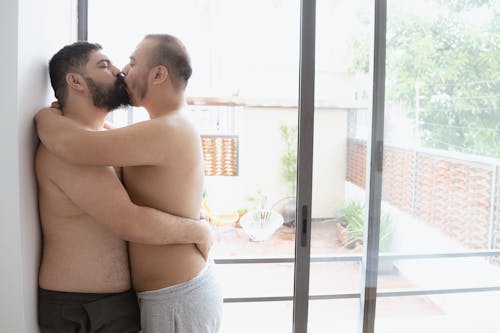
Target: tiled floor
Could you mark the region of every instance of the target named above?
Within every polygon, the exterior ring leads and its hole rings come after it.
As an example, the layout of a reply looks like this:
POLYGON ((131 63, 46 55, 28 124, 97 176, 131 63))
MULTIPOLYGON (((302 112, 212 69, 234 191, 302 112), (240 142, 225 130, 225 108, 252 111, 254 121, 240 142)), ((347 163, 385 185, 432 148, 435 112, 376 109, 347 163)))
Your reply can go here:
MULTIPOLYGON (((259 264, 217 265, 218 273, 223 285, 225 297, 289 296, 293 294, 293 285, 294 265, 290 264, 259 264)), ((251 242, 244 230, 234 226, 216 227, 217 243, 214 248, 214 258, 265 257, 294 257, 294 228, 283 226, 275 232, 270 239, 262 242, 251 242)), ((246 324, 254 328, 253 332, 289 332, 292 318, 292 302, 260 302, 258 303, 233 303, 225 304, 225 332, 232 332, 246 324), (269 329, 262 330, 264 326, 269 329)), ((360 283, 360 264, 355 262, 339 262, 335 263, 312 263, 310 270, 310 295, 340 293, 359 293, 360 283)), ((331 328, 344 325, 347 332, 354 332, 359 312, 359 299, 351 299, 310 301, 309 320, 319 327, 331 328)), ((377 302, 377 313, 381 318, 388 317, 400 318, 411 317, 430 317, 443 315, 443 311, 425 296, 412 297, 382 298, 377 302)), ((312 228, 311 255, 350 253, 354 251, 341 247, 337 239, 334 220, 322 222, 314 222, 312 228)), ((389 290, 414 287, 410 281, 396 271, 392 274, 380 275, 378 283, 379 290, 389 290)), ((318 327, 317 332, 323 331, 318 327)))

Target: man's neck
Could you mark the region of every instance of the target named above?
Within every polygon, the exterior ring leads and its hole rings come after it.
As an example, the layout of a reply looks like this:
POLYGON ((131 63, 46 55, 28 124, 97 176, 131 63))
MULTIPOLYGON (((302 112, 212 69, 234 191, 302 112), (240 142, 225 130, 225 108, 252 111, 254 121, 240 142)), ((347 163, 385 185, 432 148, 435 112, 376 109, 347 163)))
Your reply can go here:
POLYGON ((108 111, 104 109, 97 108, 91 104, 85 103, 70 103, 64 107, 63 112, 64 116, 65 116, 76 121, 85 127, 91 129, 95 130, 99 130, 103 128, 104 121, 108 111))
POLYGON ((179 92, 179 93, 167 95, 168 94, 159 94, 155 96, 153 95, 149 96, 148 103, 145 103, 144 106, 148 113, 151 119, 157 118, 163 116, 174 113, 180 110, 183 106, 185 102, 183 92, 179 92))

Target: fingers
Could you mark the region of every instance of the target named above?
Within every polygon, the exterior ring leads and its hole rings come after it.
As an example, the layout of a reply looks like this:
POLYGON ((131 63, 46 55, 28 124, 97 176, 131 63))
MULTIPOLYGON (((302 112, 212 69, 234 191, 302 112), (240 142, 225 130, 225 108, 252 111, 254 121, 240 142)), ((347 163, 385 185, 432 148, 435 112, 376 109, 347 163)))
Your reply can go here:
POLYGON ((200 220, 204 220, 208 221, 209 216, 208 215, 207 211, 205 209, 201 209, 200 212, 200 220))
POLYGON ((110 129, 115 129, 116 127, 111 123, 107 121, 105 121, 104 124, 104 128, 109 130, 110 129))
POLYGON ((62 110, 58 108, 51 107, 50 110, 52 112, 58 115, 62 115, 62 110))
POLYGON ((208 232, 206 235, 205 243, 204 241, 202 244, 200 244, 201 249, 200 250, 205 260, 209 260, 210 252, 215 242, 215 237, 213 229, 209 226, 207 221, 203 220, 205 222, 207 222, 208 232))
POLYGON ((195 244, 198 249, 206 261, 209 259, 210 251, 215 241, 215 237, 213 228, 209 225, 208 221, 204 219, 199 219, 201 220, 194 221, 196 228, 198 234, 196 244, 195 244))
POLYGON ((206 261, 208 261, 209 256, 211 248, 211 246, 207 246, 207 244, 196 244, 197 247, 205 260, 206 261))
POLYGON ((56 101, 55 101, 51 103, 51 108, 61 109, 60 104, 56 101))

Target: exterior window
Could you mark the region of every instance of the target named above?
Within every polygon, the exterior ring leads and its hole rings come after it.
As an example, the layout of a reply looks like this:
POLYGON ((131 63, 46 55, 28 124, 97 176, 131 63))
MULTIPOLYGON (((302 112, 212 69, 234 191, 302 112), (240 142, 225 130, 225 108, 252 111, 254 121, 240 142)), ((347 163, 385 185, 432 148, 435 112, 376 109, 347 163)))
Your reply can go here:
MULTIPOLYGON (((499 95, 498 6, 494 1, 387 1, 387 14, 377 17, 386 1, 316 0, 315 16, 314 99, 314 125, 309 130, 301 119, 299 92, 304 92, 304 76, 299 77, 301 1, 276 0, 150 1, 139 6, 137 0, 88 1, 88 40, 99 42, 116 64, 125 64, 133 48, 147 33, 162 32, 176 35, 187 45, 195 71, 188 87, 186 107, 202 136, 206 178, 204 204, 217 237, 214 252, 218 271, 223 281, 225 302, 223 332, 238 332, 244 327, 256 332, 291 332, 294 323, 295 273, 308 271, 308 298, 295 309, 296 313, 306 313, 308 332, 356 332, 361 325, 368 332, 500 332, 496 311, 500 308, 500 127, 499 95), (296 249, 302 247, 296 216, 297 199, 306 191, 312 192, 309 258, 295 257, 296 249), (269 234, 257 233, 245 227, 245 222, 260 217, 254 212, 269 211, 283 219, 269 234), (298 162, 313 161, 312 186, 297 189, 298 162), (303 137, 314 138, 313 151, 297 148, 303 137), (385 61, 373 64, 373 55, 382 49, 385 61), (359 312, 372 300, 376 307, 359 312), (123 39, 110 26, 120 26, 123 39), (366 290, 378 291, 367 300, 366 290), (119 7, 121 15, 108 15, 119 7), (380 29, 386 23, 385 40, 380 29), (369 330, 369 322, 375 323, 375 330, 369 330), (380 219, 373 217, 380 207, 380 219)), ((123 125, 147 119, 144 110, 132 108, 109 115, 116 124, 123 125)))

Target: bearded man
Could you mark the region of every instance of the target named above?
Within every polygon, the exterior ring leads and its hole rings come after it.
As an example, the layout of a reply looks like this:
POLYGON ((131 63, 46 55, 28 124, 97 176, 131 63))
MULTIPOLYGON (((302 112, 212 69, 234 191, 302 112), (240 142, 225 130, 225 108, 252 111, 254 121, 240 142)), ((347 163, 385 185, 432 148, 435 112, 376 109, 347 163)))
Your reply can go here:
MULTIPOLYGON (((39 321, 41 332, 101 332, 118 333, 137 332, 141 330, 137 297, 131 286, 127 241, 139 244, 157 245, 176 244, 196 244, 205 257, 212 242, 212 235, 207 224, 198 220, 174 216, 155 209, 134 204, 121 182, 121 169, 108 166, 94 166, 73 164, 53 154, 42 143, 37 150, 35 166, 38 185, 39 208, 43 238, 43 253, 39 273, 39 292, 38 299, 39 321)), ((128 103, 128 96, 119 71, 102 52, 100 45, 84 42, 78 42, 64 47, 53 56, 49 64, 50 80, 64 118, 70 119, 89 131, 104 131, 105 118, 109 111, 128 103)))

